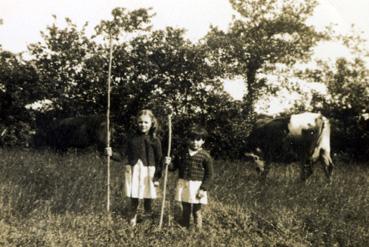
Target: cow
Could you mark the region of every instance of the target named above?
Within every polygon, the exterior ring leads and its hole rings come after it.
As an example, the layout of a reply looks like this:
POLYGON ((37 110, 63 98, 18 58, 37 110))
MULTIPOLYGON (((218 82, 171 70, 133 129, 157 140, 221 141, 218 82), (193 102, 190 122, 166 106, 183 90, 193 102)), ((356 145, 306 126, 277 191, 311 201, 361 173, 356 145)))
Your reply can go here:
POLYGON ((252 159, 257 167, 258 172, 260 172, 262 180, 265 180, 270 168, 271 163, 281 157, 281 154, 293 153, 294 155, 289 157, 294 157, 298 159, 300 163, 300 178, 304 181, 312 175, 312 164, 320 160, 327 179, 330 180, 334 166, 330 154, 330 123, 328 119, 320 113, 305 112, 276 118, 264 118, 260 121, 256 121, 255 126, 247 138, 247 146, 245 156, 252 159))
POLYGON ((58 151, 64 152, 71 148, 76 148, 80 149, 87 148, 91 146, 96 146, 99 151, 102 151, 106 145, 106 121, 103 115, 93 115, 87 116, 71 117, 53 121, 48 129, 37 129, 35 138, 36 146, 48 146, 58 151))

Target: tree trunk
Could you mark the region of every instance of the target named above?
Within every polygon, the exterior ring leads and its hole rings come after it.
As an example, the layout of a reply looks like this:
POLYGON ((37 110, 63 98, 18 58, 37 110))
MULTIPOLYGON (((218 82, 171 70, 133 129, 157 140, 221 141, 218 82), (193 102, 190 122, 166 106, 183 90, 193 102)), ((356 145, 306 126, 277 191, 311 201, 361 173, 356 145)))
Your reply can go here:
POLYGON ((255 111, 256 91, 257 91, 256 84, 256 74, 260 66, 258 62, 257 63, 258 59, 251 59, 249 63, 248 63, 246 75, 246 82, 247 94, 245 94, 243 99, 244 103, 243 111, 244 111, 245 116, 250 117, 254 115, 255 111))

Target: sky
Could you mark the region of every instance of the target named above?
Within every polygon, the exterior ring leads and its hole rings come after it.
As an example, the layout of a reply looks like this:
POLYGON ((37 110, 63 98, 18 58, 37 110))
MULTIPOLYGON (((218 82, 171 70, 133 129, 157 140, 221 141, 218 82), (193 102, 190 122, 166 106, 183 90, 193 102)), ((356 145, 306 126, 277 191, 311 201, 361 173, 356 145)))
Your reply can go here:
MULTIPOLYGON (((0 18, 4 21, 0 28, 0 43, 3 49, 15 52, 26 51, 29 44, 41 41, 40 31, 45 30, 47 26, 53 23, 52 15, 56 15, 58 26, 63 26, 65 16, 69 18, 80 27, 87 21, 89 25, 86 31, 92 33, 93 27, 103 19, 110 19, 112 9, 116 7, 124 7, 130 10, 142 7, 152 7, 156 15, 153 19, 154 29, 161 29, 167 26, 183 28, 187 30, 186 35, 190 40, 195 41, 206 34, 211 24, 225 30, 231 20, 233 12, 228 0, 31 0, 0 0, 0 18)), ((314 25, 319 29, 331 23, 335 25, 335 30, 339 33, 348 33, 353 23, 356 30, 362 32, 365 39, 369 40, 369 22, 367 16, 369 8, 369 0, 319 0, 319 5, 310 21, 314 25)), ((339 46, 331 44, 323 44, 316 49, 316 54, 323 57, 333 58, 342 55, 347 53, 339 46)), ((240 99, 244 91, 242 81, 229 81, 224 84, 225 89, 236 99, 240 99)))

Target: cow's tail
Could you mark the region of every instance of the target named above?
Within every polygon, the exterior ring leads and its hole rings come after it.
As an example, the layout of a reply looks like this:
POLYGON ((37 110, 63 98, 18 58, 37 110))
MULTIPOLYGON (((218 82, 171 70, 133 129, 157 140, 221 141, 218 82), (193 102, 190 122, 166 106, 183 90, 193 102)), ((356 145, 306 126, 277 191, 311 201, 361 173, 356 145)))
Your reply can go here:
POLYGON ((331 130, 330 127, 330 123, 328 119, 326 117, 322 116, 322 121, 323 119, 322 125, 322 129, 318 140, 317 147, 314 153, 317 152, 317 155, 321 160, 326 175, 329 180, 332 174, 334 165, 330 154, 331 153, 330 146, 330 134, 331 130))
POLYGON ((314 150, 313 148, 312 156, 313 160, 317 160, 319 157, 322 149, 324 149, 324 140, 327 135, 330 136, 330 127, 328 119, 327 120, 324 116, 320 115, 320 117, 315 120, 319 131, 315 141, 313 145, 314 145, 314 150), (319 121, 316 120, 321 120, 319 121))

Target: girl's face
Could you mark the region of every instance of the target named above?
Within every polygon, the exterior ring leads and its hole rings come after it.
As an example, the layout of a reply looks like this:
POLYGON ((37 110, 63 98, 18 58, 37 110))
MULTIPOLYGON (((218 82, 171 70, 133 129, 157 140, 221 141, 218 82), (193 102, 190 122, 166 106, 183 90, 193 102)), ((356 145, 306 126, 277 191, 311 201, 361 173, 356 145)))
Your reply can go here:
POLYGON ((150 116, 146 115, 142 115, 138 117, 138 127, 141 132, 145 134, 147 134, 151 128, 152 126, 152 120, 150 116))

